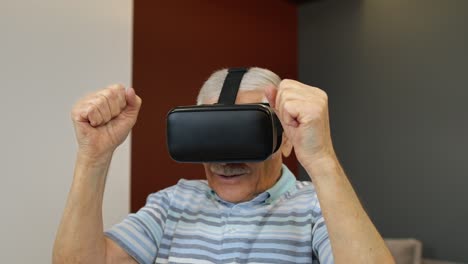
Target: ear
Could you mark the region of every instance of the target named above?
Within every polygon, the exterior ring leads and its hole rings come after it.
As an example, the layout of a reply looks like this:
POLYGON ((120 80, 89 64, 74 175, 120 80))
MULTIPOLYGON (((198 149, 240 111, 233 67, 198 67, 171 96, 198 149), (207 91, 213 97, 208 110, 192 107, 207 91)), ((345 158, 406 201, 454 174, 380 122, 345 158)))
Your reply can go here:
POLYGON ((284 132, 282 135, 282 144, 280 148, 281 152, 284 157, 288 157, 291 153, 293 147, 291 142, 288 138, 284 132))

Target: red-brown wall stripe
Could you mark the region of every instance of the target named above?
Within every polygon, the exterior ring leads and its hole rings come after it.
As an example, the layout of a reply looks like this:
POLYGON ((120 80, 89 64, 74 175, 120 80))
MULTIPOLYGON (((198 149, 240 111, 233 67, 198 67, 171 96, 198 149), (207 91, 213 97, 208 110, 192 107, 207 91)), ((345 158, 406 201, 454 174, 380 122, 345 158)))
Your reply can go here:
MULTIPOLYGON (((171 160, 167 152, 165 134, 165 118, 168 111, 174 106, 194 104, 199 89, 207 77, 215 70, 226 67, 241 66, 257 66, 269 68, 277 73, 283 78, 297 78, 297 20, 296 7, 293 3, 283 0, 238 0, 234 1, 202 0, 140 1, 134 0, 133 85, 138 93, 143 99, 143 105, 138 121, 133 130, 132 136, 131 179, 131 212, 136 211, 144 205, 148 194, 175 184, 181 178, 204 178, 203 165, 180 164, 171 160)), ((285 162, 295 173, 298 169, 296 157, 291 157, 285 162)))

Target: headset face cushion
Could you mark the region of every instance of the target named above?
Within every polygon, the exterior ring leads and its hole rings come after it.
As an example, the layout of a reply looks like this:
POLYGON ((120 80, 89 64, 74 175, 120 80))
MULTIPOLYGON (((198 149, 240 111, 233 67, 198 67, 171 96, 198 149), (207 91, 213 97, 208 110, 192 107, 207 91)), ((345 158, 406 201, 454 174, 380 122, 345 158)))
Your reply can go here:
POLYGON ((227 163, 263 161, 272 155, 281 145, 282 129, 278 119, 272 109, 264 104, 215 105, 209 105, 176 107, 169 112, 167 118, 167 142, 170 155, 175 160, 181 162, 223 162, 227 163))

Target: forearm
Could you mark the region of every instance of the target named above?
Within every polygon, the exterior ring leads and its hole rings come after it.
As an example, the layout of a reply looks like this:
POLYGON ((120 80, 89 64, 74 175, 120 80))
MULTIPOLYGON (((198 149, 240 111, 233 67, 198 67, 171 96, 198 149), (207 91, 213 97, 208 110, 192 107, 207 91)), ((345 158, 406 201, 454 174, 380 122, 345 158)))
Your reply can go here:
POLYGON ((105 250, 106 248, 103 230, 102 205, 106 176, 111 159, 111 154, 105 156, 98 159, 92 159, 87 157, 81 153, 78 153, 72 186, 67 200, 66 205, 56 238, 53 254, 53 263, 105 263, 105 250))
POLYGON ((323 215, 325 219, 335 261, 335 263, 395 263, 382 238, 366 213, 335 155, 334 154, 322 157, 308 165, 305 169, 311 177, 316 189, 323 215))

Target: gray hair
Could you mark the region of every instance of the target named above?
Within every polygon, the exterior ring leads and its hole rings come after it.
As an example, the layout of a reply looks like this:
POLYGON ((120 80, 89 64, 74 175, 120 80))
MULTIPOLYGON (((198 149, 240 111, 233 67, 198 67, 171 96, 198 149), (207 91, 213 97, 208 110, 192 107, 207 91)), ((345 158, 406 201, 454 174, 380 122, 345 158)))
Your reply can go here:
MULTIPOLYGON (((273 72, 267 69, 256 67, 251 67, 245 74, 241 82, 239 90, 251 90, 262 89, 268 86, 274 85, 273 86, 277 87, 281 81, 280 77, 273 72)), ((213 98, 218 98, 220 94, 223 84, 228 72, 228 69, 220 69, 222 70, 215 71, 205 82, 201 88, 198 95, 197 100, 197 105, 201 104, 208 99, 213 98)))

